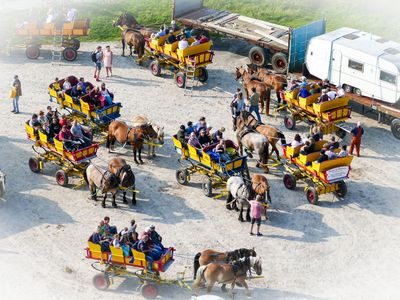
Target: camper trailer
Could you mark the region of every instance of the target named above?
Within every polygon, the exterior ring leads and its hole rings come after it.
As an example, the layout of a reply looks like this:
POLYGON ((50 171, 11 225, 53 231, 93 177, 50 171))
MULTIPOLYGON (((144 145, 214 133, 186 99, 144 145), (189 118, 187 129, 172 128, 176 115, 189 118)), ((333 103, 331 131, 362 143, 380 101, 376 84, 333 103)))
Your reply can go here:
POLYGON ((306 55, 306 68, 310 74, 321 79, 329 79, 332 84, 338 85, 342 85, 347 92, 352 92, 356 94, 369 97, 389 103, 394 104, 400 100, 400 44, 369 33, 350 28, 343 28, 312 38, 309 43, 306 55))

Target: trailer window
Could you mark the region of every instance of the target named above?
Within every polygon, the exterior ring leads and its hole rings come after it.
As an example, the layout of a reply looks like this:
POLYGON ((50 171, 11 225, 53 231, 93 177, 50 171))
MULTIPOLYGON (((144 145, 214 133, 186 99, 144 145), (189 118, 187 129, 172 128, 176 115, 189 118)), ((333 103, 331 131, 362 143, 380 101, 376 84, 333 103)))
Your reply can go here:
POLYGON ((380 73, 380 80, 383 81, 393 84, 396 84, 396 76, 392 74, 382 71, 380 73))
POLYGON ((363 72, 363 70, 364 64, 351 60, 349 60, 348 67, 352 69, 354 69, 358 71, 363 72))

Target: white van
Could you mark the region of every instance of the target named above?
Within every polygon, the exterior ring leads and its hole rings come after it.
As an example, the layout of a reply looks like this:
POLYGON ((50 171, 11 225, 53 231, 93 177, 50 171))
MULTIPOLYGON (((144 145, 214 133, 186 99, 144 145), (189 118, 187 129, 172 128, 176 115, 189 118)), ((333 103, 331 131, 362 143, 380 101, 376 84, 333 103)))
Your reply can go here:
POLYGON ((322 79, 329 79, 331 83, 336 85, 341 84, 347 92, 351 92, 390 103, 397 103, 400 99, 400 44, 369 33, 349 28, 340 28, 340 29, 315 37, 310 40, 307 50, 306 57, 306 66, 310 74, 322 79))

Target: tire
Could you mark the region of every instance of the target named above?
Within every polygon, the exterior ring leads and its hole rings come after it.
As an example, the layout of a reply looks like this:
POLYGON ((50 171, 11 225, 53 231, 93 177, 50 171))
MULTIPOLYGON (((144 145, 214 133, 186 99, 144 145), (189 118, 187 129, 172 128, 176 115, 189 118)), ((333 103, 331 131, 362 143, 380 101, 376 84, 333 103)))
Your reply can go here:
POLYGON ((296 179, 294 175, 289 173, 285 173, 283 178, 283 182, 286 188, 290 190, 294 190, 296 187, 296 179))
POLYGON ((28 164, 30 169, 33 173, 39 173, 41 169, 40 167, 40 163, 39 159, 35 158, 36 157, 33 157, 29 158, 28 164))
POLYGON ((56 180, 57 184, 64 187, 68 186, 68 177, 67 173, 63 170, 58 170, 55 175, 56 180))
POLYGON ((80 46, 80 40, 79 40, 75 38, 74 38, 70 41, 72 41, 72 43, 71 47, 75 50, 77 50, 75 51, 79 50, 80 46))
POLYGON ((347 192, 347 186, 345 182, 343 181, 339 181, 338 183, 339 187, 338 188, 334 193, 338 198, 344 198, 346 196, 347 192))
POLYGON ((256 65, 260 67, 262 67, 266 65, 268 61, 267 57, 267 53, 265 49, 258 46, 255 46, 251 48, 249 52, 249 58, 251 63, 256 65))
POLYGON ((40 55, 40 50, 38 46, 36 45, 29 45, 26 49, 25 53, 27 58, 30 59, 37 59, 40 55))
POLYGON ((286 73, 288 68, 288 60, 286 54, 285 54, 281 52, 278 52, 274 54, 271 59, 272 68, 278 73, 286 73))
POLYGON ((67 47, 62 51, 62 55, 64 59, 64 60, 68 61, 72 61, 76 60, 77 56, 78 55, 76 50, 71 47, 67 47))
POLYGON ((284 124, 286 128, 290 130, 294 130, 296 126, 296 121, 292 115, 286 115, 284 118, 284 124))
POLYGON ((343 139, 346 135, 346 131, 342 130, 344 129, 338 128, 335 133, 340 139, 343 139))
POLYGON ((175 77, 175 81, 176 85, 180 88, 184 88, 186 84, 186 76, 183 72, 180 72, 176 73, 175 77))
POLYGON ((140 292, 143 297, 147 299, 153 299, 157 297, 158 293, 158 287, 153 284, 145 283, 147 284, 143 284, 140 289, 140 292))
POLYGON ((353 87, 349 85, 345 84, 344 83, 343 88, 346 93, 353 93, 353 87))
POLYGON ((391 131, 395 138, 400 139, 400 119, 393 119, 391 123, 391 131))
POLYGON ((197 69, 198 74, 197 76, 199 81, 202 83, 206 82, 208 79, 208 70, 206 68, 202 67, 201 67, 197 69))
POLYGON ((315 188, 313 187, 307 187, 305 191, 306 193, 306 197, 309 203, 315 205, 318 203, 318 194, 315 188))
POLYGON ((93 284, 94 285, 96 289, 101 290, 107 290, 110 285, 110 281, 109 277, 104 274, 98 274, 94 276, 92 280, 93 284))
POLYGON ((202 188, 204 195, 208 197, 212 197, 212 184, 210 180, 206 180, 208 181, 202 183, 202 188))
POLYGON ((359 96, 362 96, 362 91, 358 88, 354 88, 354 93, 359 96))
POLYGON ((150 65, 150 70, 152 74, 152 75, 156 76, 160 76, 161 72, 161 67, 159 62, 157 61, 152 61, 150 65))
POLYGON ((185 169, 180 169, 176 171, 175 175, 177 182, 181 185, 186 185, 189 181, 189 175, 187 170, 185 169))

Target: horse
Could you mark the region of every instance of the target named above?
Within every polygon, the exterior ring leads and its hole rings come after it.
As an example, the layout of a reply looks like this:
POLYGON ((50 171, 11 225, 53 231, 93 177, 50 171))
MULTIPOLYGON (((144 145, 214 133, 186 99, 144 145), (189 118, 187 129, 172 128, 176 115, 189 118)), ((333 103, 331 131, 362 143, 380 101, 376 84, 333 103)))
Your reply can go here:
POLYGON ((252 127, 258 132, 262 134, 266 137, 267 137, 269 142, 271 146, 271 151, 269 154, 270 156, 274 152, 276 153, 278 161, 279 160, 280 160, 279 150, 276 146, 278 141, 280 140, 282 144, 286 144, 286 139, 284 134, 278 129, 272 126, 267 125, 258 123, 258 120, 250 113, 246 111, 241 111, 241 115, 246 125, 252 127))
POLYGON ((240 155, 243 155, 243 146, 245 146, 247 152, 250 158, 252 156, 251 152, 256 151, 259 156, 259 160, 256 166, 259 167, 263 167, 267 174, 269 170, 267 165, 269 157, 269 152, 268 150, 269 146, 269 142, 267 138, 263 135, 256 131, 250 127, 246 126, 242 116, 235 117, 235 122, 234 126, 236 129, 236 134, 240 151, 240 155))
POLYGON ((218 252, 214 250, 208 249, 197 253, 194 258, 194 279, 196 279, 196 275, 197 271, 200 266, 206 265, 212 262, 227 263, 237 260, 244 257, 249 257, 251 256, 256 257, 256 253, 253 247, 252 249, 241 248, 233 251, 223 252, 218 252))
POLYGON ((119 17, 117 20, 113 22, 113 26, 116 27, 118 26, 123 27, 132 28, 130 29, 137 27, 139 24, 133 15, 127 12, 126 12, 119 16, 119 17))
MULTIPOLYGON (((243 212, 246 207, 246 220, 250 222, 250 206, 249 199, 255 199, 255 195, 259 195, 263 197, 263 199, 268 200, 271 204, 270 190, 270 186, 267 179, 263 176, 259 174, 254 174, 251 181, 245 181, 242 177, 238 176, 234 176, 230 177, 227 181, 227 185, 228 196, 226 202, 226 206, 228 210, 234 209, 240 212, 238 219, 239 221, 244 222, 243 216, 243 212), (239 205, 240 209, 236 206, 239 205)), ((267 211, 265 207, 265 216, 268 221, 267 211)))
POLYGON ((5 193, 5 190, 6 178, 5 174, 0 170, 0 199, 4 197, 5 193))
POLYGON ((156 156, 155 151, 156 146, 153 146, 157 139, 158 141, 162 146, 164 143, 164 127, 161 127, 151 122, 147 117, 139 115, 140 116, 135 116, 133 119, 133 126, 142 126, 147 124, 153 127, 153 128, 157 134, 157 137, 151 140, 150 139, 150 144, 148 146, 148 154, 149 158, 151 156, 155 157, 156 156))
POLYGON ((110 160, 108 164, 108 171, 109 171, 114 174, 118 177, 120 177, 120 175, 123 171, 125 173, 121 179, 120 186, 121 191, 122 189, 123 195, 123 203, 125 204, 127 203, 126 196, 126 191, 127 189, 131 189, 133 190, 132 195, 132 205, 136 205, 135 179, 135 177, 130 166, 128 165, 124 159, 115 157, 110 160))
POLYGON ((120 185, 120 179, 114 174, 108 171, 103 170, 93 164, 89 164, 84 171, 84 179, 89 186, 91 194, 91 199, 97 201, 97 195, 96 188, 100 189, 103 195, 102 206, 104 208, 106 207, 105 202, 107 197, 107 193, 111 191, 112 197, 112 206, 117 207, 115 200, 119 185, 120 185))
POLYGON ((142 126, 129 128, 124 122, 116 121, 112 121, 109 126, 108 131, 106 145, 107 149, 109 149, 109 152, 114 149, 115 140, 122 144, 131 144, 134 156, 134 160, 136 164, 143 164, 142 160, 141 155, 142 148, 145 140, 151 140, 157 138, 157 134, 154 130, 153 127, 147 124, 142 126), (139 162, 137 159, 137 152, 138 154, 139 162))
POLYGON ((237 68, 236 66, 235 79, 237 82, 241 77, 243 80, 243 87, 246 94, 246 98, 249 99, 249 96, 253 87, 257 88, 256 89, 256 92, 260 95, 261 113, 263 113, 264 109, 264 101, 266 104, 266 114, 269 115, 270 95, 271 89, 264 83, 258 80, 253 78, 245 68, 243 67, 237 68))
POLYGON ((240 283, 245 287, 247 296, 251 296, 251 293, 245 280, 247 276, 247 272, 251 272, 252 268, 258 276, 262 274, 262 263, 261 258, 257 257, 245 257, 233 262, 229 264, 210 263, 206 265, 200 266, 197 271, 196 278, 193 284, 193 290, 197 296, 199 289, 203 282, 207 282, 207 293, 210 293, 213 287, 217 282, 225 284, 231 283, 230 295, 232 295, 236 282, 240 283))
POLYGON ((122 41, 122 56, 125 56, 125 48, 127 44, 130 48, 130 52, 129 56, 132 56, 132 48, 134 48, 134 52, 138 54, 139 63, 141 66, 141 58, 144 56, 145 42, 144 36, 139 32, 136 31, 128 28, 124 30, 123 29, 121 43, 122 41))

